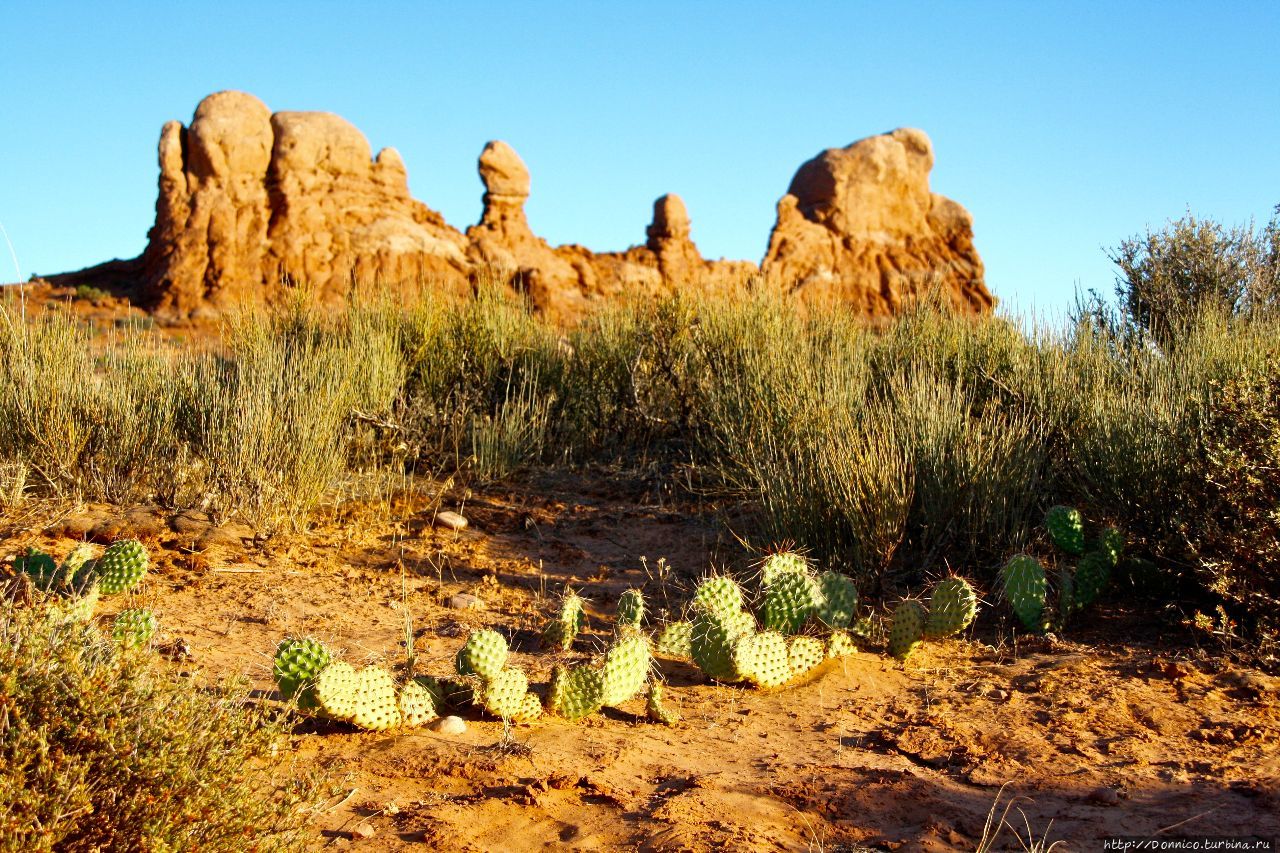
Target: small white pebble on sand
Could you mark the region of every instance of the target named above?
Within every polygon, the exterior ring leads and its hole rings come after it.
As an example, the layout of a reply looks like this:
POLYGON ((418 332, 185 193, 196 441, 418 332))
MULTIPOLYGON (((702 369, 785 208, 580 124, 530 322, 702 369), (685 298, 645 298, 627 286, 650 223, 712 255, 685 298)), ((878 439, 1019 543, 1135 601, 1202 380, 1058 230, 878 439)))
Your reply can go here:
POLYGON ((446 716, 431 723, 430 728, 437 733, 448 735, 456 735, 464 733, 467 727, 465 721, 461 718, 457 716, 446 716))
POLYGON ((450 596, 446 603, 450 609, 467 610, 481 610, 486 607, 482 599, 475 595, 467 593, 460 593, 450 596))
POLYGON ((467 519, 458 513, 450 511, 444 511, 437 514, 434 519, 434 525, 456 531, 461 530, 467 527, 468 523, 467 519))
POLYGON ((366 822, 362 822, 355 827, 353 831, 353 835, 366 839, 371 838, 375 835, 376 831, 370 823, 366 822))

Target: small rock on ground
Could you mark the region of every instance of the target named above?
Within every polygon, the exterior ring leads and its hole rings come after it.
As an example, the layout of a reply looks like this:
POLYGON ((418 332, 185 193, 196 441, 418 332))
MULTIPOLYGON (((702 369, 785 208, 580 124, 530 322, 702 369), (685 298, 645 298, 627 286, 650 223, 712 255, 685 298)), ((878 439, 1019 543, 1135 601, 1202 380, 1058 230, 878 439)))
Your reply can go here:
POLYGON ((450 596, 446 603, 450 609, 467 610, 481 610, 485 608, 483 600, 473 594, 465 593, 461 593, 450 596))
POLYGON ((464 733, 467 727, 465 721, 457 716, 447 716, 433 722, 429 727, 435 732, 447 735, 456 735, 464 733))

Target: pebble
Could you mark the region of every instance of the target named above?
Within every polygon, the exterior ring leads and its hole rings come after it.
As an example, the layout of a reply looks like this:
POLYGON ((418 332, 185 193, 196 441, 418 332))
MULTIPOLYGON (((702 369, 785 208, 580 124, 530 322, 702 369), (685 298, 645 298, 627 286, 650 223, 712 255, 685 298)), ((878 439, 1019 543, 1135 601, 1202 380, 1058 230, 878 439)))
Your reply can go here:
POLYGON ((458 513, 450 511, 444 511, 437 514, 434 519, 434 525, 456 531, 461 530, 468 526, 468 520, 458 513))
POLYGON ((459 593, 449 597, 446 603, 448 608, 462 610, 483 610, 485 605, 482 599, 475 595, 467 593, 459 593))
POLYGON ((377 832, 369 822, 362 822, 354 828, 353 835, 363 838, 372 838, 377 832))
POLYGON ((438 733, 448 735, 458 735, 464 733, 467 728, 465 721, 461 718, 457 716, 447 716, 430 723, 430 729, 438 733))

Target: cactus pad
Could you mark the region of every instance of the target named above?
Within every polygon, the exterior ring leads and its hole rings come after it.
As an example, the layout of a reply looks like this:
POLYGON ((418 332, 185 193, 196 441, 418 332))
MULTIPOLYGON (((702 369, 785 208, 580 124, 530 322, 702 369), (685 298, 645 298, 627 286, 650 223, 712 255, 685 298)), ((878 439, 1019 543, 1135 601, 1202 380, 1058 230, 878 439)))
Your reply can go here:
POLYGON ((847 628, 853 623, 859 599, 857 588, 851 578, 837 572, 828 571, 819 578, 820 600, 815 614, 825 627, 835 629, 847 628))
POLYGON ((972 586, 964 578, 952 577, 943 580, 936 585, 930 599, 923 635, 928 638, 943 638, 953 636, 966 629, 974 620, 977 610, 977 596, 972 586))
POLYGON ((928 615, 923 604, 915 600, 907 600, 900 603, 893 615, 888 648, 889 654, 901 661, 905 661, 920 643, 924 635, 924 628, 928 615))
POLYGON ((658 635, 656 643, 656 652, 664 656, 680 659, 688 659, 692 657, 691 646, 692 623, 685 621, 678 621, 666 624, 658 635))
POLYGON ((1057 588, 1056 592, 1057 596, 1058 619, 1057 624, 1059 629, 1064 628, 1072 613, 1080 607, 1076 598, 1074 577, 1071 568, 1066 565, 1059 567, 1057 588))
POLYGON ((833 631, 827 640, 825 648, 825 655, 828 659, 850 655, 857 651, 856 643, 846 631, 833 631))
POLYGON ((1097 599, 1109 584, 1111 580, 1112 562, 1109 554, 1102 550, 1091 550, 1080 559, 1075 572, 1075 599, 1077 608, 1087 607, 1097 599))
POLYGON ((627 589, 619 598, 617 608, 617 623, 619 627, 641 628, 644 616, 645 608, 642 592, 636 589, 627 589))
POLYGON ((33 584, 39 590, 48 592, 57 584, 59 576, 59 568, 51 556, 35 548, 29 548, 27 552, 16 557, 14 561, 15 570, 30 577, 33 584))
POLYGON ((594 713, 602 708, 603 676, 599 671, 587 666, 582 666, 569 670, 557 665, 552 672, 548 708, 552 712, 570 721, 581 719, 594 713))
POLYGON ((509 651, 507 642, 502 635, 492 629, 485 629, 472 633, 456 655, 456 670, 461 675, 476 675, 487 681, 492 680, 503 670, 509 651))
POLYGON ((517 667, 505 667, 484 685, 480 693, 481 702, 485 710, 495 716, 508 719, 520 713, 528 686, 527 676, 523 670, 517 667))
POLYGON ((158 624, 155 616, 149 609, 137 608, 120 611, 113 622, 112 629, 112 638, 119 644, 125 647, 141 647, 149 643, 157 630, 158 624))
POLYGON ((1061 505, 1053 507, 1047 512, 1044 523, 1051 539, 1056 546, 1066 553, 1077 556, 1083 553, 1085 545, 1083 517, 1077 509, 1061 505))
POLYGON ((823 662, 826 658, 825 648, 823 642, 814 637, 804 636, 795 636, 788 643, 788 662, 792 678, 801 676, 813 669, 823 662))
POLYGON ((521 724, 530 724, 543 715, 543 706, 537 694, 530 692, 526 692, 516 713, 510 717, 510 722, 521 724))
POLYGON ((656 679, 651 682, 647 696, 646 709, 646 715, 651 720, 666 725, 673 725, 679 722, 679 714, 664 704, 662 683, 656 679))
POLYGON ((629 700, 641 692, 648 677, 651 663, 650 640, 645 636, 637 633, 622 637, 607 653, 601 671, 603 680, 601 701, 604 706, 613 707, 629 700))
POLYGON ((1002 569, 1003 594, 1018 618, 1029 631, 1041 632, 1045 629, 1044 615, 1047 590, 1047 583, 1044 570, 1034 558, 1026 554, 1013 557, 1002 569))
POLYGON ((789 652, 786 638, 776 631, 765 631, 757 634, 748 634, 738 639, 733 650, 735 667, 743 677, 756 686, 767 689, 781 686, 792 677, 789 660, 789 652))
POLYGON ((292 699, 302 687, 312 682, 331 662, 332 656, 328 649, 317 640, 288 638, 278 645, 273 662, 273 676, 282 696, 287 700, 292 699))
POLYGON ((403 722, 406 726, 417 727, 424 725, 438 717, 438 713, 432 693, 417 680, 410 680, 401 688, 398 701, 398 705, 403 722))
POLYGON ((785 551, 771 554, 761 564, 761 576, 760 581, 762 586, 770 586, 780 575, 790 573, 809 574, 809 566, 804 557, 794 552, 785 551))
POLYGON ((564 651, 569 651, 577 635, 585 628, 586 618, 582 600, 579 596, 570 591, 563 597, 558 615, 545 626, 542 633, 543 644, 548 647, 557 647, 564 651))
POLYGON ((148 571, 149 559, 146 549, 136 540, 120 540, 107 547, 102 556, 94 564, 94 571, 97 577, 100 591, 106 596, 134 590, 148 571))
POLYGON ((727 614, 709 610, 698 613, 694 620, 691 638, 691 658, 708 677, 723 681, 736 681, 742 678, 734 663, 732 651, 735 641, 740 637, 753 632, 755 626, 747 627, 751 616, 740 611, 727 614))
POLYGON ((93 547, 87 543, 82 543, 74 548, 63 561, 60 568, 61 577, 60 582, 77 589, 83 586, 87 586, 90 581, 90 576, 94 574, 94 565, 93 556, 95 552, 93 547))
POLYGON ((721 575, 707 578, 700 583, 692 600, 694 608, 703 611, 724 614, 733 614, 743 609, 744 601, 742 590, 732 578, 721 575))
POLYGON ((367 666, 359 670, 355 705, 350 721, 359 727, 374 731, 383 731, 393 728, 401 723, 401 718, 394 681, 391 675, 387 670, 374 666, 367 666))
POLYGON ((786 634, 794 634, 798 632, 820 603, 821 591, 817 580, 807 573, 788 571, 778 573, 764 589, 761 611, 762 621, 766 629, 776 630, 786 634))
POLYGON ((1097 550, 1101 551, 1108 557, 1111 568, 1116 567, 1123 555, 1125 546, 1125 540, 1123 534, 1115 527, 1107 527, 1098 535, 1097 550))
POLYGON ((350 722, 355 712, 360 681, 359 673, 348 663, 341 661, 334 661, 324 668, 315 680, 314 685, 303 693, 299 698, 299 706, 313 708, 321 715, 340 722, 350 722))

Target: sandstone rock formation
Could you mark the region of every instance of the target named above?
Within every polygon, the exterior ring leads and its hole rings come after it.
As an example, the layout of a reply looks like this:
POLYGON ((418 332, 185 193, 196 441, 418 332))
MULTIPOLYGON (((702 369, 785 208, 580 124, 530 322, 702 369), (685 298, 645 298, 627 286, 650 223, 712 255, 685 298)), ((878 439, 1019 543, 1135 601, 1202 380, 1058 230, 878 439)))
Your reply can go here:
POLYGON ((528 168, 509 144, 488 142, 478 163, 485 190, 482 220, 462 233, 409 194, 405 166, 395 149, 382 149, 375 158, 364 135, 337 115, 314 112, 271 112, 258 98, 239 92, 219 92, 202 100, 189 127, 171 121, 162 128, 159 147, 160 176, 156 218, 144 256, 58 277, 65 282, 115 283, 123 275, 139 279, 131 291, 163 319, 180 320, 214 314, 247 301, 270 301, 298 282, 333 300, 367 283, 423 285, 459 294, 468 292, 477 276, 492 271, 528 295, 535 306, 557 320, 573 321, 599 301, 629 296, 648 297, 682 288, 730 290, 751 286, 761 273, 814 305, 835 299, 874 316, 893 312, 929 285, 940 284, 957 307, 982 312, 995 303, 983 284, 983 265, 973 245, 971 218, 961 206, 928 190, 933 148, 922 131, 904 129, 825 152, 801 166, 782 201, 763 263, 703 259, 692 239, 691 220, 682 199, 671 193, 656 200, 645 243, 620 252, 596 253, 578 245, 551 246, 531 230, 524 209, 532 184, 528 168))
POLYGON ((896 313, 905 301, 931 287, 939 286, 955 306, 979 312, 990 311, 995 301, 984 285, 982 262, 973 244, 971 215, 959 204, 929 191, 928 177, 934 161, 931 141, 921 130, 902 129, 862 140, 842 149, 829 149, 801 166, 778 205, 777 219, 762 267, 764 274, 786 283, 807 300, 834 300, 859 306, 868 315, 896 313))

